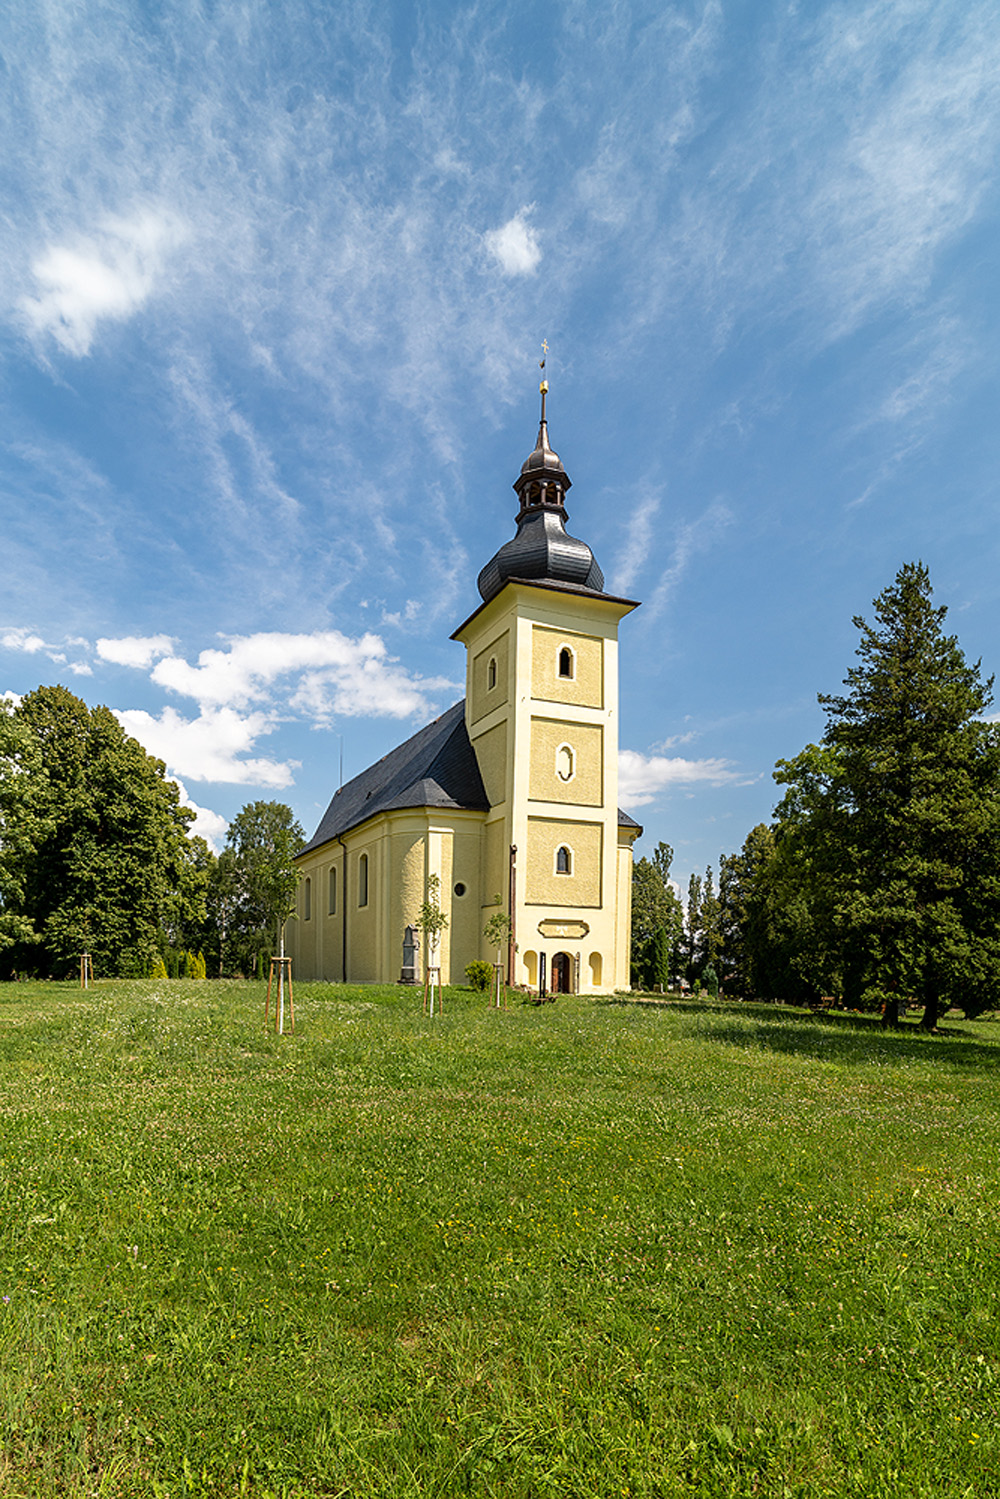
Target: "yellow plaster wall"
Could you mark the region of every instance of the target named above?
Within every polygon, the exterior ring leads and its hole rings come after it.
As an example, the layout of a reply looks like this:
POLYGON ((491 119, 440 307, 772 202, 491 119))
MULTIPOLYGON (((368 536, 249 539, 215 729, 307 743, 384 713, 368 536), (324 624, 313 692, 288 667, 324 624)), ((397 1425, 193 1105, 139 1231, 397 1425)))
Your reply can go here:
POLYGON ((470 721, 474 723, 486 714, 507 702, 509 674, 509 632, 505 630, 474 656, 471 674, 471 691, 472 697, 470 721), (490 659, 495 657, 497 664, 497 683, 492 690, 488 688, 488 667, 490 659))
POLYGON ((531 752, 529 794, 531 800, 594 806, 602 806, 603 774, 603 729, 601 725, 585 724, 534 717, 531 722, 531 752), (557 752, 564 743, 573 750, 574 774, 570 781, 562 781, 557 772, 557 752))
POLYGON ((354 981, 372 981, 380 979, 377 945, 377 917, 383 861, 379 857, 380 849, 369 833, 364 842, 353 844, 346 838, 349 847, 348 864, 348 958, 349 978, 354 981), (368 904, 363 908, 358 906, 360 856, 367 852, 369 861, 368 882, 368 904))
POLYGON ((423 898, 426 845, 423 831, 409 827, 398 828, 388 817, 390 857, 389 882, 389 913, 386 936, 386 950, 383 960, 383 978, 390 983, 398 979, 402 964, 402 944, 405 927, 415 922, 418 910, 423 898))
POLYGON ((477 825, 457 825, 452 837, 451 881, 446 890, 447 904, 442 899, 442 907, 449 913, 449 966, 452 983, 465 983, 465 967, 480 956, 481 900, 479 877, 483 837, 481 822, 477 825), (455 887, 459 882, 466 887, 463 896, 455 895, 455 887))
POLYGON ((560 907, 601 907, 602 823, 530 817, 527 821, 527 868, 524 900, 528 904, 542 904, 560 907), (572 851, 572 874, 558 876, 555 871, 556 851, 562 843, 572 851))
POLYGON ((535 623, 533 628, 532 651, 532 696, 536 699, 601 709, 604 700, 603 643, 600 638, 571 631, 562 631, 535 623), (561 678, 558 674, 558 659, 560 650, 565 644, 574 652, 575 670, 573 678, 561 678))
POLYGON ((617 854, 616 929, 616 950, 618 957, 617 969, 609 987, 626 989, 631 987, 630 969, 631 909, 632 897, 633 845, 635 830, 627 833, 620 831, 617 854))
POLYGON ((483 845, 483 870, 480 888, 480 907, 491 905, 496 894, 501 893, 506 910, 509 869, 509 846, 506 835, 506 822, 500 818, 486 823, 483 845))
POLYGON ((507 733, 507 724, 506 720, 474 738, 473 744, 490 807, 501 805, 506 799, 507 733))

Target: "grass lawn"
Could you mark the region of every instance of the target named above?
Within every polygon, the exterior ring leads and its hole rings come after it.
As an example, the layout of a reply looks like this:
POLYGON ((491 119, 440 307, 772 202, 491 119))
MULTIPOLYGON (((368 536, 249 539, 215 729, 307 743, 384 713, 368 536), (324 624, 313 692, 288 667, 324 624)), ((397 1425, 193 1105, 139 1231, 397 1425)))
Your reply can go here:
POLYGON ((998 1231, 1000 1025, 948 1022, 940 1038, 779 1010, 564 1000, 497 1013, 465 991, 447 992, 443 1017, 422 1018, 419 991, 297 986, 297 1034, 280 1038, 263 1028, 263 990, 254 984, 142 982, 0 988, 0 1493, 6 1496, 495 1496, 499 1499, 631 1496, 990 1496, 1000 1493, 1000 1235, 998 1231))

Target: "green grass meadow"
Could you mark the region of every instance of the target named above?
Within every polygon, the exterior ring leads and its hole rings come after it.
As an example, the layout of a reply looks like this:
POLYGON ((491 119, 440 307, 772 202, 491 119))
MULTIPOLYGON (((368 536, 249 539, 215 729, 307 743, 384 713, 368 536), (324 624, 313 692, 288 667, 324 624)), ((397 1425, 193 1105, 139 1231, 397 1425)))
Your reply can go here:
POLYGON ((444 1016, 423 1017, 420 991, 297 985, 296 1033, 280 1038, 263 1026, 263 988, 248 983, 7 984, 0 992, 0 1494, 14 1496, 554 1496, 909 1496, 1000 1495, 1000 1235, 998 1231, 1000 1025, 948 1020, 940 1037, 883 1033, 866 1022, 745 1006, 649 1005, 571 998, 497 1013, 466 991, 447 991, 444 1016))

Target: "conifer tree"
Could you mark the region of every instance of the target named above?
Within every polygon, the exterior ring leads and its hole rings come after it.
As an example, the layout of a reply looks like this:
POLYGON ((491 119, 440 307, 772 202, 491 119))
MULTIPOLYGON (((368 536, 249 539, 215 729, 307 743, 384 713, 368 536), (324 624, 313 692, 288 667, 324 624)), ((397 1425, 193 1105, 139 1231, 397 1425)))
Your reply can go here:
POLYGON ((983 680, 979 662, 968 664, 955 636, 944 634, 945 607, 933 605, 928 569, 919 563, 906 565, 874 602, 875 623, 854 619, 862 637, 842 694, 819 697, 829 717, 822 744, 779 766, 776 777, 789 788, 779 812, 778 843, 795 847, 811 893, 814 922, 836 932, 849 987, 881 994, 886 1024, 896 1023, 899 1002, 914 996, 924 1005, 923 1025, 932 1029, 943 1009, 953 1003, 973 1013, 995 1002, 1000 989, 1000 736, 982 717, 991 702, 993 679, 983 680))

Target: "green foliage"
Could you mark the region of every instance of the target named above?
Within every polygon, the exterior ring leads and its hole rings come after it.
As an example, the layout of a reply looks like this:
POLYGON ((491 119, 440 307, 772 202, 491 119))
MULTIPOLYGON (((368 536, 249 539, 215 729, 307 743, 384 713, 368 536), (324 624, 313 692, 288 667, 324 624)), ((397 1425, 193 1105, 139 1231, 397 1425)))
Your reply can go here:
POLYGON ((641 858, 633 865, 632 891, 631 982, 633 987, 648 989, 662 981, 667 988, 679 968, 683 926, 683 908, 669 881, 672 851, 668 844, 659 842, 651 859, 641 858), (664 933, 667 948, 666 979, 658 977, 663 971, 662 955, 654 959, 653 949, 659 932, 664 933))
POLYGON ((48 811, 48 782, 41 747, 27 724, 17 715, 10 701, 0 701, 0 952, 16 944, 22 949, 38 941, 38 933, 24 908, 27 882, 37 846, 53 830, 48 811))
POLYGON ((293 912, 300 875, 294 860, 304 845, 304 834, 290 807, 283 803, 258 801, 245 805, 230 824, 226 845, 216 864, 208 869, 208 906, 222 965, 227 972, 259 972, 261 955, 266 952, 268 959, 278 948, 282 926, 293 912))
POLYGON ((415 925, 424 934, 426 962, 431 967, 436 966, 437 949, 441 932, 448 926, 448 918, 439 906, 440 880, 438 875, 430 874, 427 881, 427 896, 419 909, 415 925))
POLYGON ((184 956, 184 977, 193 980, 202 980, 206 978, 206 962, 203 954, 188 951, 184 956))
POLYGON ((152 964, 150 976, 154 979, 167 979, 169 975, 162 955, 158 953, 152 964))
POLYGON ((719 979, 714 967, 710 965, 703 972, 702 979, 705 989, 711 998, 717 999, 719 994, 719 979))
POLYGON ((827 1022, 771 1007, 655 1008, 564 999, 557 1008, 514 1007, 501 1021, 467 991, 450 990, 432 1037, 409 990, 296 983, 296 1035, 263 1029, 264 984, 98 983, 84 1007, 76 985, 9 985, 0 990, 5 1151, 0 1183, 0 1408, 4 1499, 348 1496, 355 1499, 609 1495, 850 1499, 991 1495, 998 1467, 996 1326, 1000 1308, 997 1026, 965 1023, 939 1038, 827 1022))
POLYGON ((494 969, 491 963, 481 960, 476 960, 467 965, 465 972, 466 979, 473 990, 478 993, 487 992, 491 987, 494 976, 494 969))
POLYGON ((489 945, 497 949, 499 962, 503 950, 509 946, 512 930, 512 923, 510 917, 502 909, 502 898, 499 893, 494 896, 494 904, 497 908, 496 912, 489 918, 483 933, 485 939, 489 945))
POLYGON ((180 806, 177 784, 166 778, 164 766, 124 732, 109 708, 88 706, 63 687, 41 687, 24 697, 14 712, 20 745, 27 733, 33 742, 32 761, 21 762, 32 783, 28 823, 11 855, 17 915, 38 938, 38 945, 13 948, 13 960, 57 976, 75 971, 81 951, 91 952, 96 973, 144 977, 157 956, 161 932, 200 913, 203 892, 195 875, 187 830, 194 814, 180 806))
POLYGON ((654 934, 647 949, 643 975, 643 988, 648 990, 669 989, 671 980, 671 952, 670 935, 666 927, 660 927, 654 934))
MULTIPOLYGON (((787 969, 809 970, 814 987, 842 995, 848 1004, 865 1004, 874 995, 913 996, 924 1006, 924 1024, 930 1029, 950 1003, 974 1014, 994 1003, 1000 988, 1000 740, 996 727, 981 720, 991 700, 992 680, 982 681, 979 664, 968 665, 956 639, 942 631, 946 609, 932 606, 929 576, 922 564, 908 564, 875 601, 876 625, 857 617, 859 663, 848 672, 845 695, 820 697, 829 719, 821 747, 810 746, 792 761, 779 762, 775 778, 788 789, 777 811, 776 844, 770 879, 775 891, 796 892, 797 910, 786 914, 779 931, 787 969)), ((894 1003, 885 1007, 886 1022, 894 1021, 894 1003)))

